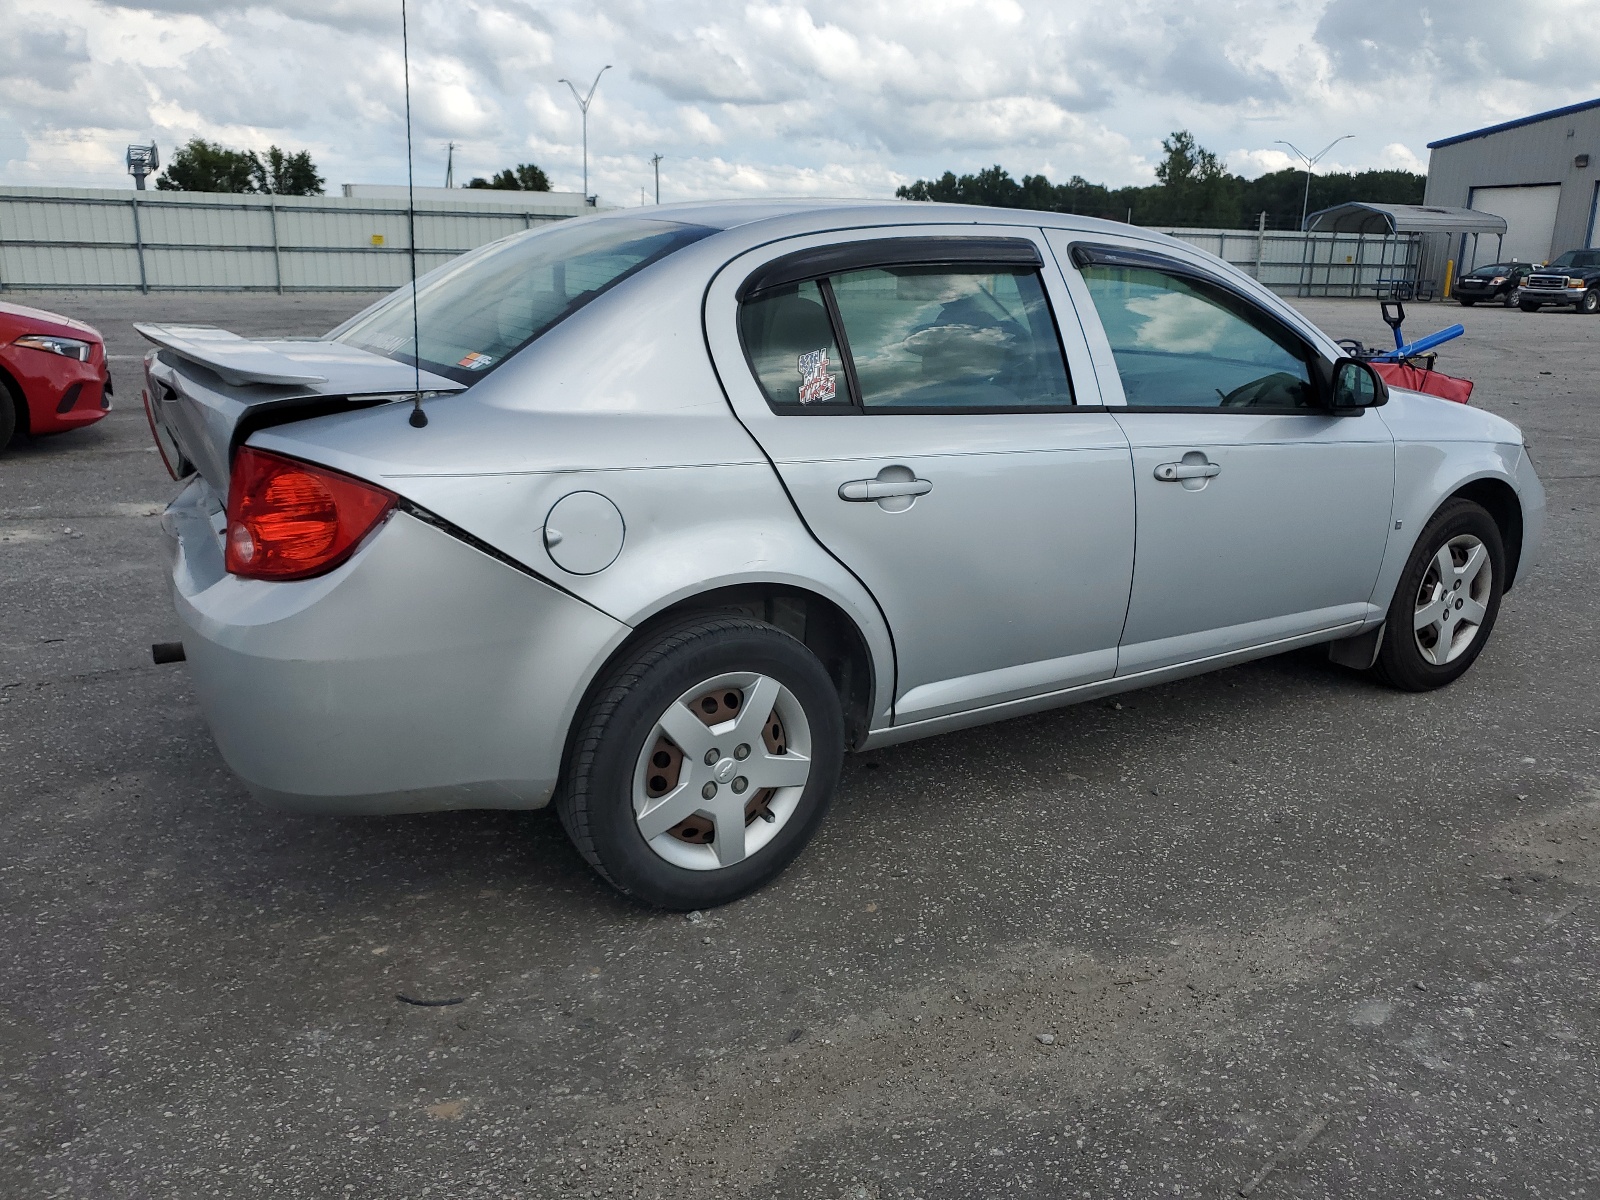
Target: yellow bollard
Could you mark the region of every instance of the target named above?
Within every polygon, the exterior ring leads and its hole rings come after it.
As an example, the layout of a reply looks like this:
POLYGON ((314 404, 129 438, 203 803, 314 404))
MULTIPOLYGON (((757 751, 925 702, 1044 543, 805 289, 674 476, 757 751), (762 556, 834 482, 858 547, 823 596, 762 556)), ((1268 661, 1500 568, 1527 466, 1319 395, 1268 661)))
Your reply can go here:
POLYGON ((1452 287, 1454 274, 1454 260, 1447 260, 1446 269, 1442 293, 1442 298, 1447 300, 1451 298, 1452 287))

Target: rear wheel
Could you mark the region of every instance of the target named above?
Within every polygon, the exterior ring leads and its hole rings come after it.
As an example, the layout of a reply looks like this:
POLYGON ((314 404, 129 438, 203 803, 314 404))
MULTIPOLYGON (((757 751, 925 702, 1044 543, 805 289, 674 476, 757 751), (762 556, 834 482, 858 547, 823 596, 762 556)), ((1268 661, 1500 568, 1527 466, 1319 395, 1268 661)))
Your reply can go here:
POLYGON ((843 721, 839 698, 823 666, 803 643, 772 627, 746 618, 708 618, 665 631, 612 670, 582 716, 557 808, 578 851, 623 893, 650 905, 683 910, 724 904, 769 882, 800 852, 820 824, 833 798, 843 757, 843 721))
POLYGON ((1482 650, 1492 630, 1500 604, 1504 575, 1504 552, 1499 530, 1489 513, 1474 502, 1459 499, 1448 502, 1426 526, 1399 581, 1388 614, 1383 643, 1376 666, 1379 674, 1391 685, 1409 691, 1429 690, 1447 685, 1465 673, 1482 650))

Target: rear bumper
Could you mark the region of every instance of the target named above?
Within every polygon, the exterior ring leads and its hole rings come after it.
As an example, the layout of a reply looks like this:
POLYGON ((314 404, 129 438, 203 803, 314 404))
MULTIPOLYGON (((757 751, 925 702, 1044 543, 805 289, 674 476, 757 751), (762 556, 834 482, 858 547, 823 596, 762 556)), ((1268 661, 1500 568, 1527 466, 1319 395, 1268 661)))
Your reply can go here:
POLYGON ((559 774, 565 738, 584 686, 629 629, 573 597, 494 559, 415 517, 398 511, 344 566, 318 579, 284 583, 240 579, 223 572, 220 539, 208 510, 216 508, 214 493, 198 479, 169 507, 163 523, 173 541, 173 588, 188 664, 207 719, 224 759, 258 798, 272 806, 314 812, 384 814, 460 808, 537 808, 548 802, 559 774))

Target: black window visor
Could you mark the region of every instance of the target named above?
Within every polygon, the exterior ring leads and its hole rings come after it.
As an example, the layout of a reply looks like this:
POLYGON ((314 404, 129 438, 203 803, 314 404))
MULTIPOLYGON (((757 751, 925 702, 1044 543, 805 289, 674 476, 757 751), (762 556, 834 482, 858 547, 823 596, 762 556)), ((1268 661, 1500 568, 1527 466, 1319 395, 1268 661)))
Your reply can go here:
POLYGON ((836 273, 880 267, 982 263, 1003 266, 1019 265, 1040 268, 1044 262, 1034 242, 1023 238, 932 236, 874 239, 821 246, 788 254, 763 265, 743 282, 736 296, 741 302, 767 290, 836 273))

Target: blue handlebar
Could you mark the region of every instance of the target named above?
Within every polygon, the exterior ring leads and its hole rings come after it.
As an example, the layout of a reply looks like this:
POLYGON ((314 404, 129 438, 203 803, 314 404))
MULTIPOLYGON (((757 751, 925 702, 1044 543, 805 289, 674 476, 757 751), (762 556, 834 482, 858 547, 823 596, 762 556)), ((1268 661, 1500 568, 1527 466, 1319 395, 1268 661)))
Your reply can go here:
POLYGON ((1395 361, 1423 354, 1447 342, 1463 335, 1465 331, 1463 324, 1456 324, 1433 334, 1422 337, 1414 342, 1374 356, 1374 361, 1395 361))

